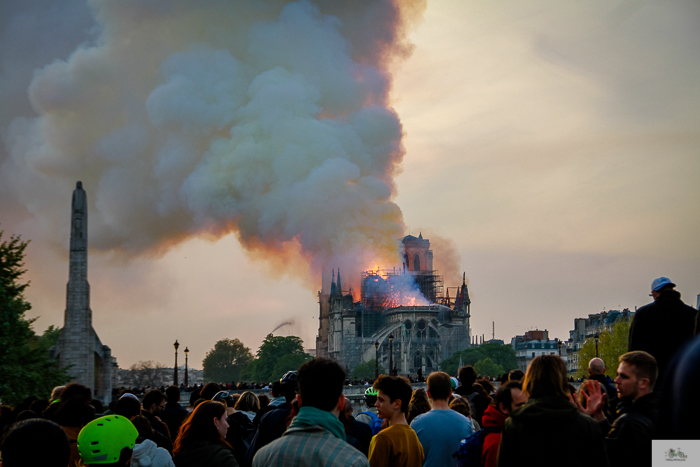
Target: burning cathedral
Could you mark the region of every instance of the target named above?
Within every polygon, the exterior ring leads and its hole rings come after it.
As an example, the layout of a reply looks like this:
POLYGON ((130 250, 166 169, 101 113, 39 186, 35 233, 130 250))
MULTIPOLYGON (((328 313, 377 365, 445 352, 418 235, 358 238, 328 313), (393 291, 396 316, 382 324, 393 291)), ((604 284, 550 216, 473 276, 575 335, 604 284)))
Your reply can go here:
POLYGON ((322 290, 318 293, 320 310, 316 350, 317 356, 333 359, 348 370, 377 356, 379 362, 391 372, 391 364, 395 374, 427 375, 438 368, 440 361, 470 346, 470 302, 465 277, 459 287, 444 287, 442 278, 433 268, 433 253, 428 239, 423 239, 422 234, 417 237, 409 235, 400 240, 404 253, 402 269, 364 271, 361 276, 360 300, 355 302, 352 289, 344 290, 340 272, 333 271, 329 286, 324 276, 322 290))

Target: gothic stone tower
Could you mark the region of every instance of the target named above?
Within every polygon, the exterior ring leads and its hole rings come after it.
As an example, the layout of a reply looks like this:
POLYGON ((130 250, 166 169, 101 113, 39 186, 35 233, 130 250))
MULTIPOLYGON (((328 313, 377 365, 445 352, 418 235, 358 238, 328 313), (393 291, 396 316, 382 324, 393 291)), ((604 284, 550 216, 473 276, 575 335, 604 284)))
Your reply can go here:
POLYGON ((110 347, 102 344, 92 325, 92 311, 90 307, 90 288, 87 278, 87 196, 82 186, 82 182, 78 181, 72 198, 69 279, 67 286, 67 296, 64 323, 58 342, 52 349, 53 358, 58 359, 61 368, 71 366, 69 372, 75 382, 78 382, 92 389, 94 397, 105 403, 111 402, 112 380, 112 359, 110 347))

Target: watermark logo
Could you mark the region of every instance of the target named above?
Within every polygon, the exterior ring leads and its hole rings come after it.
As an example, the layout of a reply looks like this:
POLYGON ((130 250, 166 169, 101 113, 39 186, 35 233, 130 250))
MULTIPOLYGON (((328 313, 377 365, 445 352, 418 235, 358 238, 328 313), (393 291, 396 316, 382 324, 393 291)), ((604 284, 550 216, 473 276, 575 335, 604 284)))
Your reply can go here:
POLYGON ((672 448, 664 452, 666 461, 684 461, 687 459, 687 455, 679 448, 672 448))

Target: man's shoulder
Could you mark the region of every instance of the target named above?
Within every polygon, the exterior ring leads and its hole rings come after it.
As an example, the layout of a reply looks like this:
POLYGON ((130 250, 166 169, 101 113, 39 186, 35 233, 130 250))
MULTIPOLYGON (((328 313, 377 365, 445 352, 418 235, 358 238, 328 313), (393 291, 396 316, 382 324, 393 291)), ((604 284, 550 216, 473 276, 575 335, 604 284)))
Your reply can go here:
POLYGON ((282 465, 299 465, 298 459, 302 456, 307 459, 317 457, 321 454, 323 465, 339 465, 368 466, 367 458, 359 451, 346 442, 333 436, 329 432, 318 426, 303 428, 289 428, 281 438, 273 441, 260 449, 256 454, 253 462, 253 466, 282 465))

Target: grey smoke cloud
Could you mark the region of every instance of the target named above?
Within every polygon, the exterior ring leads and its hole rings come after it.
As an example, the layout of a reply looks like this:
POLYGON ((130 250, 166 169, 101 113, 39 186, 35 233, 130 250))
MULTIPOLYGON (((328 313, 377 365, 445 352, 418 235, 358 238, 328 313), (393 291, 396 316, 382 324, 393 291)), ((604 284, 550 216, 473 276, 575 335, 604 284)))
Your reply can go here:
MULTIPOLYGON (((411 51, 402 34, 423 7, 400 9, 397 3, 386 1, 361 9, 324 2, 238 2, 210 1, 194 3, 183 1, 128 2, 110 0, 88 2, 94 23, 92 28, 84 27, 83 41, 68 33, 52 58, 44 51, 28 61, 35 67, 30 83, 26 73, 18 75, 12 89, 27 89, 32 112, 21 112, 12 107, 2 111, 4 151, 0 176, 0 195, 6 216, 23 219, 25 236, 62 245, 52 233, 63 228, 66 196, 79 178, 84 182, 90 204, 90 247, 128 258, 141 255, 160 255, 171 246, 194 236, 220 236, 234 231, 246 249, 273 260, 293 254, 304 256, 316 274, 325 263, 356 271, 371 259, 396 260, 396 240, 404 233, 401 209, 392 200, 395 194, 393 178, 404 154, 401 122, 387 102, 391 81, 387 65, 411 51)), ((65 9, 75 23, 85 23, 85 9, 73 2, 65 9)), ((49 12, 36 8, 33 15, 49 18, 49 12)))

